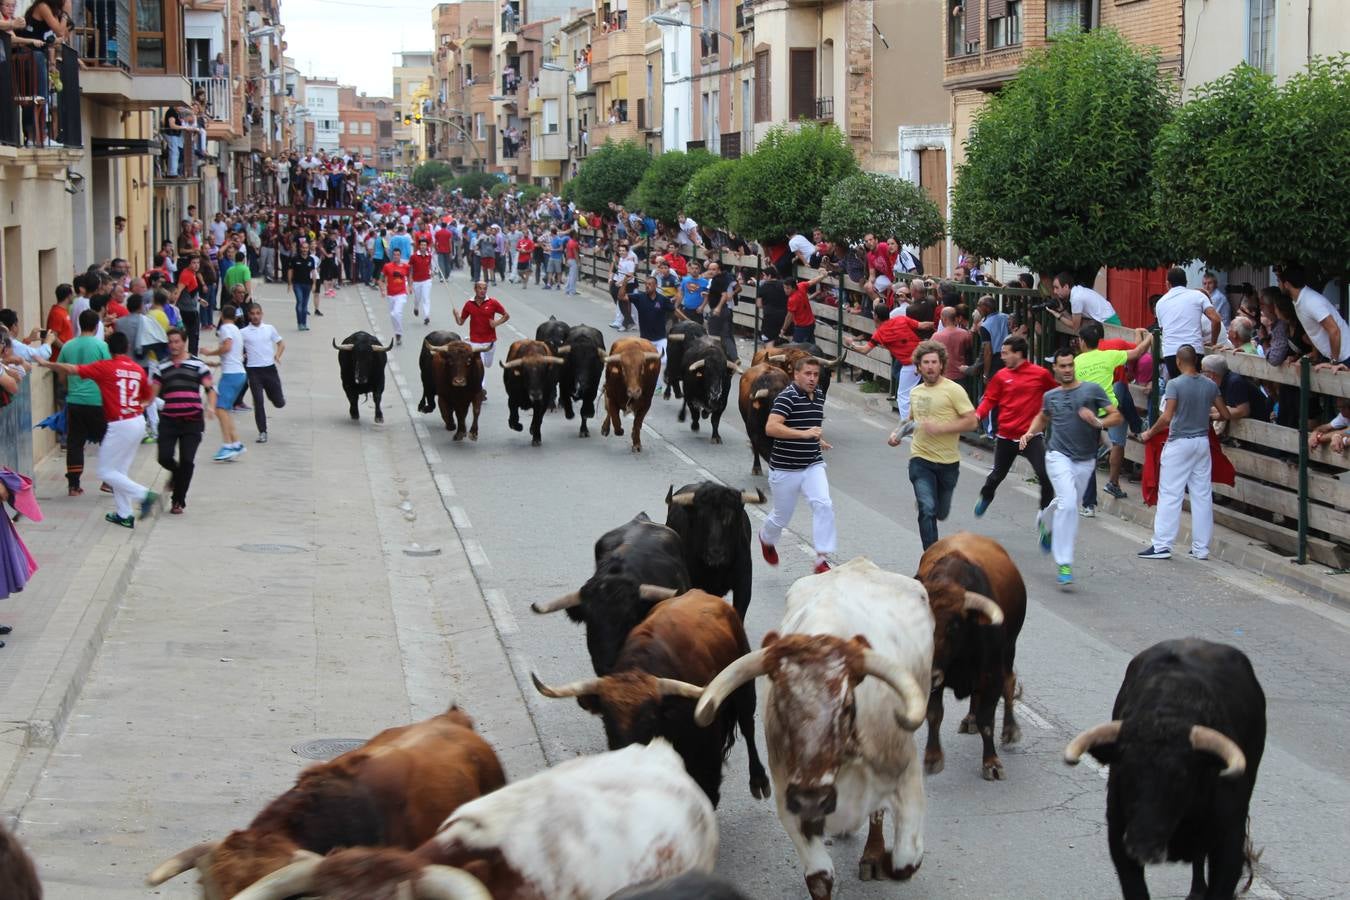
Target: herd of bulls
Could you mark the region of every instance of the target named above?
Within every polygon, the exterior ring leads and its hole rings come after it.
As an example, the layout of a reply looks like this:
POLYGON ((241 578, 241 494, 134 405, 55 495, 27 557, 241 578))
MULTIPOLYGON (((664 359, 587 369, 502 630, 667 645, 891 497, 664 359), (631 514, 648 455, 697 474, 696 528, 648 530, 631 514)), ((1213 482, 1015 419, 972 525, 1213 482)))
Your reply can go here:
MULTIPOLYGON (((949 536, 925 551, 914 578, 883 570, 864 557, 793 583, 780 625, 753 650, 742 623, 751 600, 751 532, 746 503, 763 503, 763 495, 704 481, 668 491, 666 525, 640 514, 595 542, 593 574, 575 591, 531 606, 540 615, 562 612, 582 628, 594 676, 554 685, 532 673, 535 688, 547 698, 569 698, 600 719, 609 748, 509 783, 493 751, 461 709, 379 734, 361 748, 307 770, 244 829, 185 850, 153 871, 151 885, 196 868, 205 900, 271 900, 310 895, 334 900, 616 898, 733 900, 744 895, 711 877, 718 850, 717 808, 725 762, 739 732, 747 747, 750 794, 775 801, 778 817, 796 849, 811 899, 831 898, 835 873, 825 836, 869 829, 859 868, 863 880, 910 880, 923 862, 926 801, 922 777, 944 770, 939 733, 946 689, 971 703, 959 730, 982 736, 984 779, 1008 777, 994 744, 997 701, 1004 700, 1002 743, 1017 742, 1015 652, 1027 609, 1025 583, 999 543, 967 532, 949 536), (756 744, 756 711, 763 710, 767 771, 756 744), (914 733, 927 721, 927 746, 920 761, 914 733)), ((1249 804, 1265 740, 1265 698, 1246 657, 1234 648, 1198 640, 1160 642, 1130 663, 1109 721, 1077 736, 1063 752, 1069 764, 1089 753, 1110 767, 1107 795, 1108 844, 1125 898, 1147 898, 1143 865, 1174 859, 1193 863, 1192 900, 1231 898, 1252 856, 1246 830, 1249 804)))

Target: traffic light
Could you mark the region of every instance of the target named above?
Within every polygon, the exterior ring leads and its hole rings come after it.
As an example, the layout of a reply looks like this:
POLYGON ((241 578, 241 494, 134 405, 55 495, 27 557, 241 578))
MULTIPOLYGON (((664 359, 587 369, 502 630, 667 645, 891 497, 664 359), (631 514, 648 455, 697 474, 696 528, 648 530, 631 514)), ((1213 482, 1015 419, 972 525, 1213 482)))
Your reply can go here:
POLYGON ((419 126, 422 122, 423 118, 422 112, 415 113, 414 120, 419 126))
POLYGON ((412 117, 406 114, 402 116, 402 121, 405 126, 412 125, 412 117))

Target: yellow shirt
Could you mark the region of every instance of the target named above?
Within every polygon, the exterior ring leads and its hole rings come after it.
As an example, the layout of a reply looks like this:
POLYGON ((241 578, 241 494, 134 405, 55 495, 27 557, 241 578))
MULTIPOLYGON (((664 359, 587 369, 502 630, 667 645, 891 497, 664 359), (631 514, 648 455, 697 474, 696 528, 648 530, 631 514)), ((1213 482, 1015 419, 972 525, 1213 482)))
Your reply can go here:
MULTIPOLYGON (((943 377, 933 387, 922 382, 911 391, 910 398, 911 414, 916 423, 951 423, 975 409, 961 384, 943 377)), ((959 450, 959 433, 928 435, 920 429, 915 431, 912 440, 911 456, 942 464, 958 463, 960 459, 959 450)))
POLYGON ((1100 385, 1108 398, 1114 400, 1113 386, 1115 369, 1128 363, 1128 354, 1122 350, 1097 350, 1086 350, 1075 357, 1075 377, 1080 381, 1092 382, 1100 385))

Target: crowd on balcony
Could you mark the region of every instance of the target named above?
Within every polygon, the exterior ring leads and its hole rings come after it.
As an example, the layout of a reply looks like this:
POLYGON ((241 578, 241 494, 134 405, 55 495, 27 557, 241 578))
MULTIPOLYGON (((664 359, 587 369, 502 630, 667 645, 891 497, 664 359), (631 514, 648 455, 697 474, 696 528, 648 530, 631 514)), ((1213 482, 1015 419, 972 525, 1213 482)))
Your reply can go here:
MULTIPOLYGON (((66 54, 73 53, 68 44, 73 25, 69 10, 70 0, 34 0, 22 15, 17 15, 17 0, 0 0, 0 58, 0 63, 10 68, 6 81, 12 93, 10 97, 0 98, 0 102, 17 106, 20 111, 22 142, 25 147, 57 147, 72 139, 78 144, 78 135, 63 135, 63 109, 65 104, 74 102, 74 115, 78 121, 78 89, 67 90, 61 73, 72 71, 66 54)), ((4 139, 16 141, 19 135, 4 135, 4 139)))
POLYGON ((521 130, 514 126, 509 126, 502 130, 502 153, 505 158, 515 158, 523 140, 523 135, 521 130))

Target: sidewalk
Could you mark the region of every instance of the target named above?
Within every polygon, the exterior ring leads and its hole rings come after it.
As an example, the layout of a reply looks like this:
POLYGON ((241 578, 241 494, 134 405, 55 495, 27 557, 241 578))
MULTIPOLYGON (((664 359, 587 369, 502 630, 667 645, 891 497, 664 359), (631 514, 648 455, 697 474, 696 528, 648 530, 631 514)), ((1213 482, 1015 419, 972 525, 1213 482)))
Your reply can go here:
MULTIPOLYGON (((6 719, 0 813, 19 820, 20 835, 38 861, 49 897, 142 897, 140 881, 156 863, 189 845, 241 826, 307 764, 292 748, 314 738, 366 739, 383 728, 427 717, 457 702, 472 715, 512 776, 544 767, 542 749, 469 560, 430 471, 391 371, 384 401, 386 425, 374 426, 372 405, 363 401, 361 422, 350 422, 331 339, 372 328, 355 289, 329 301, 309 333, 297 333, 281 287, 254 285, 288 347, 280 368, 288 402, 284 410, 268 410, 270 443, 257 446, 251 412, 239 415, 240 435, 249 451, 235 463, 213 464, 219 429, 209 422, 185 516, 161 516, 128 532, 101 521, 109 502, 95 490, 68 502, 54 465, 39 467, 39 489, 49 521, 22 528, 43 568, 13 608, 14 638, 0 654, 9 676, 0 689, 6 719), (62 561, 82 546, 90 547, 76 564, 62 561)), ((147 446, 138 457, 138 476, 164 481, 147 446)), ((194 878, 185 877, 159 891, 164 896, 195 896, 194 878)))

